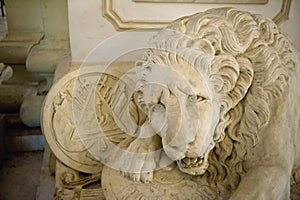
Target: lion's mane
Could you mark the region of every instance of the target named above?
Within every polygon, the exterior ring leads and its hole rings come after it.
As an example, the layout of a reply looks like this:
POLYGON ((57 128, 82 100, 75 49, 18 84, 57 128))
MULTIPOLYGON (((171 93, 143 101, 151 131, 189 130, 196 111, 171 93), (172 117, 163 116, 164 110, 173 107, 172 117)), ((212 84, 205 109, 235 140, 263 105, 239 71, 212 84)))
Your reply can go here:
POLYGON ((218 182, 229 190, 236 188, 244 172, 242 164, 246 157, 247 150, 257 144, 259 140, 258 130, 266 124, 270 117, 270 106, 281 96, 288 85, 290 77, 295 68, 296 62, 293 49, 289 41, 278 29, 272 20, 260 15, 255 15, 232 8, 213 9, 182 18, 175 21, 161 31, 154 40, 157 48, 148 51, 139 65, 143 66, 137 86, 141 89, 145 83, 144 77, 149 73, 148 64, 162 64, 171 66, 180 63, 184 66, 187 64, 192 66, 205 77, 215 95, 222 102, 221 118, 216 131, 218 136, 215 148, 210 152, 208 169, 204 175, 210 181, 218 182))

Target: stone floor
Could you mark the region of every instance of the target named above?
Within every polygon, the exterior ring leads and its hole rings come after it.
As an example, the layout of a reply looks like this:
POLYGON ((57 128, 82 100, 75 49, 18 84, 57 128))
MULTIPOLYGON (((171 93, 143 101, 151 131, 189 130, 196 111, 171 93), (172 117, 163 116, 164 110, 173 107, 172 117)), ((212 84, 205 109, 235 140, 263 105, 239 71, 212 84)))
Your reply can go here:
POLYGON ((55 184, 54 176, 50 173, 49 166, 50 150, 46 144, 45 146, 45 141, 40 129, 41 128, 29 128, 22 124, 19 118, 12 114, 6 114, 4 118, 2 117, 2 122, 4 122, 5 126, 0 127, 0 136, 2 136, 2 141, 4 141, 4 158, 2 163, 0 159, 0 200, 17 200, 21 199, 28 200, 51 200, 53 199, 55 184))
POLYGON ((33 152, 11 153, 7 155, 3 163, 2 167, 0 167, 0 200, 18 200, 20 199, 25 200, 32 200, 36 199, 36 191, 39 184, 40 175, 43 157, 43 151, 37 151, 33 152))

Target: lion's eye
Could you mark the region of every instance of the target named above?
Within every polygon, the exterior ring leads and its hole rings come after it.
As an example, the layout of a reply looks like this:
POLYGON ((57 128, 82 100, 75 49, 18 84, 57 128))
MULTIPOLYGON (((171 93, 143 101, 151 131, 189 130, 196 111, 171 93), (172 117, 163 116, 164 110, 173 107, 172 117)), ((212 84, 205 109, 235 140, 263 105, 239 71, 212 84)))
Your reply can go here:
POLYGON ((205 98, 199 95, 189 95, 188 98, 189 102, 194 103, 200 102, 204 100, 205 100, 205 98))
POLYGON ((165 110, 165 106, 163 104, 159 103, 155 105, 154 105, 152 109, 154 113, 155 112, 164 112, 165 110))

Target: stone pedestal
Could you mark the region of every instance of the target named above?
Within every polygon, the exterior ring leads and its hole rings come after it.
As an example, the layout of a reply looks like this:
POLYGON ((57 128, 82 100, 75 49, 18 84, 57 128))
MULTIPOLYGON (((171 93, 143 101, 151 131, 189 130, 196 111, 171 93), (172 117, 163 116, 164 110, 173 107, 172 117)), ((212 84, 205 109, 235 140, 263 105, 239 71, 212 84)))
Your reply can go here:
POLYGON ((70 200, 77 199, 82 200, 91 199, 104 200, 105 198, 101 186, 101 174, 85 174, 73 169, 68 167, 58 160, 56 162, 55 180, 56 190, 55 195, 55 199, 59 199, 70 200))
MULTIPOLYGON (((20 113, 23 122, 30 127, 35 127, 40 125, 39 119, 41 106, 36 107, 36 103, 41 104, 44 94, 48 91, 52 84, 55 71, 59 65, 69 69, 70 53, 69 42, 68 13, 67 0, 56 0, 52 1, 48 0, 31 0, 27 1, 17 0, 11 0, 6 2, 8 34, 4 39, 0 41, 0 62, 10 65, 18 65, 18 68, 25 68, 27 73, 38 75, 42 81, 32 82, 30 86, 19 85, 15 83, 2 87, 12 87, 13 89, 9 91, 9 98, 5 92, 0 95, 2 105, 10 105, 5 108, 11 108, 11 112, 19 112, 20 105, 22 109, 20 113), (27 92, 29 86, 31 91, 29 96, 27 92), (32 113, 32 107, 37 108, 32 113), (16 102, 15 105, 11 105, 11 102, 16 102), (24 98, 25 100, 23 105, 24 98)), ((18 79, 15 76, 13 78, 18 79)))

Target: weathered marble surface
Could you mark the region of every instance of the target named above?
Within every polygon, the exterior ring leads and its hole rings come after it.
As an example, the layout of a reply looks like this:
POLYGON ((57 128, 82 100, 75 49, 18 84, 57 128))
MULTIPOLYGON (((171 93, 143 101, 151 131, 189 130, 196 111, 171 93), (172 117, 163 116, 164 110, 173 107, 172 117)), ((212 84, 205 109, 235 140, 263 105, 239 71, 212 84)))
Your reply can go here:
POLYGON ((218 8, 179 19, 160 31, 153 40, 156 47, 146 52, 143 59, 137 63, 135 69, 120 77, 105 72, 81 73, 75 72, 64 77, 53 87, 46 98, 43 114, 43 130, 50 147, 58 159, 70 168, 92 174, 83 180, 88 181, 102 172, 101 181, 105 197, 109 199, 254 199, 290 199, 290 185, 300 181, 298 168, 300 164, 300 108, 300 80, 298 54, 288 40, 270 19, 231 8, 218 8))

